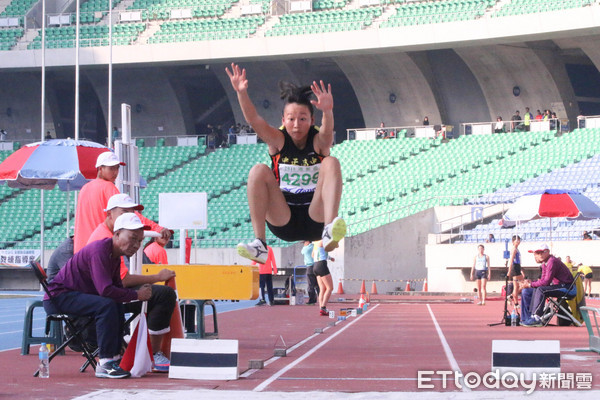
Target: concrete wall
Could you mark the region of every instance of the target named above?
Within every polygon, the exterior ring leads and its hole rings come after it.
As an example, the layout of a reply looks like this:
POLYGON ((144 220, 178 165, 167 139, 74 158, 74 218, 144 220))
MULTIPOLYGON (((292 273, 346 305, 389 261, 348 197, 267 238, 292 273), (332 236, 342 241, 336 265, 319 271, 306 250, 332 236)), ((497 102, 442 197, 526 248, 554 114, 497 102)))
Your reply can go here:
MULTIPOLYGON (((576 102, 565 72, 561 53, 575 51, 586 55, 600 68, 600 49, 597 39, 600 28, 600 5, 579 9, 504 18, 484 18, 456 23, 379 29, 376 25, 364 31, 333 33, 306 36, 260 37, 236 40, 129 46, 114 46, 112 56, 114 71, 114 88, 113 125, 120 125, 120 102, 142 106, 139 114, 133 113, 134 133, 141 136, 193 133, 193 116, 184 91, 185 81, 172 82, 180 67, 214 68, 214 78, 220 82, 227 95, 236 122, 244 122, 237 101, 223 70, 232 60, 247 66, 251 81, 250 92, 262 115, 272 124, 279 123, 281 110, 276 83, 281 78, 300 82, 312 76, 310 71, 318 71, 327 76, 327 65, 331 64, 330 75, 340 88, 336 102, 336 129, 376 126, 383 120, 387 125, 413 125, 427 114, 433 123, 457 124, 462 121, 470 122, 492 120, 499 114, 508 119, 517 108, 563 108, 571 121, 576 113, 576 102), (521 96, 513 97, 511 88, 516 85, 521 88, 521 96), (396 104, 389 103, 390 92, 397 96, 396 104), (261 107, 266 99, 270 107, 261 107)), ((0 57, 0 82, 4 91, 0 104, 0 126, 22 138, 37 139, 40 135, 34 132, 39 124, 39 85, 38 68, 42 65, 41 50, 10 51, 10 57, 0 57), (8 108, 14 111, 10 117, 5 114, 8 108)), ((82 72, 89 80, 107 118, 106 67, 109 61, 109 48, 81 48, 79 52, 82 72)), ((75 49, 54 49, 46 52, 45 64, 49 70, 74 68, 75 49)), ((46 115, 49 127, 53 126, 52 112, 46 115)), ((48 93, 49 102, 54 94, 48 93)))
POLYGON ((352 85, 357 94, 366 127, 377 127, 382 121, 388 126, 420 125, 424 116, 428 115, 432 124, 441 124, 441 118, 430 86, 417 66, 406 53, 395 53, 391 54, 367 55, 348 57, 336 57, 335 60, 352 85), (396 97, 396 103, 391 103, 389 97, 393 93, 396 97))
POLYGON ((495 120, 497 116, 501 116, 507 122, 518 109, 522 117, 525 112, 525 107, 529 107, 534 116, 537 109, 543 110, 551 108, 553 102, 561 101, 560 93, 553 81, 551 74, 535 51, 525 45, 517 46, 497 45, 456 49, 458 54, 467 64, 477 79, 484 94, 488 109, 488 120, 495 120), (513 96, 513 89, 517 85, 521 91, 519 97, 513 96))
MULTIPOLYGON (((13 141, 28 138, 34 140, 41 140, 40 126, 41 122, 41 88, 40 75, 39 71, 12 71, 0 70, 0 86, 2 94, 0 96, 0 129, 5 129, 8 133, 7 140, 13 141)), ((49 107, 46 107, 46 115, 48 120, 52 121, 52 115, 49 107)))
MULTIPOLYGON (((135 136, 186 135, 185 120, 177 97, 167 76, 161 68, 145 68, 119 68, 113 72, 113 126, 121 126, 121 103, 126 103, 132 106, 132 134, 135 136)), ((87 75, 94 84, 95 91, 102 106, 105 119, 108 120, 108 84, 107 71, 103 69, 87 71, 87 75)))
MULTIPOLYGON (((436 224, 434 209, 430 209, 391 223, 356 236, 345 238, 344 247, 343 273, 340 277, 346 279, 354 279, 350 281, 344 281, 344 290, 350 293, 358 293, 363 279, 367 280, 366 285, 370 291, 370 280, 375 279, 394 280, 421 279, 426 277, 425 260, 425 246, 428 233, 432 231, 436 224)), ((402 285, 398 282, 377 282, 378 293, 384 293, 402 285)), ((334 279, 339 277, 334 274, 334 279)), ((343 271, 335 271, 341 274, 343 271)))

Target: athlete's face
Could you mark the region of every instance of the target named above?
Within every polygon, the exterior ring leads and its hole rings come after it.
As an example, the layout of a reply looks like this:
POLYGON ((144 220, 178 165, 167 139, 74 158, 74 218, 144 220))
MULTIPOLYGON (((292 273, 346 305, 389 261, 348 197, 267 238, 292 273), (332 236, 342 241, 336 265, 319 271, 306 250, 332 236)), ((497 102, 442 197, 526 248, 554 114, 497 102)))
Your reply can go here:
POLYGON ((305 146, 307 137, 309 130, 315 120, 311 115, 308 106, 296 103, 290 103, 285 106, 282 119, 282 123, 298 148, 302 148, 305 146))

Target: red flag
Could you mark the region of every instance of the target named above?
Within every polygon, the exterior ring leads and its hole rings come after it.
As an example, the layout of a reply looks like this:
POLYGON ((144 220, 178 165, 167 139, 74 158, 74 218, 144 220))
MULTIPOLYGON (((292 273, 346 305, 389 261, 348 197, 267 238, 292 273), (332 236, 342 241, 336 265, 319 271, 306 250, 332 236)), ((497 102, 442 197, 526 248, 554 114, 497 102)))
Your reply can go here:
MULTIPOLYGON (((176 338, 184 338, 184 331, 182 319, 179 304, 179 300, 177 296, 176 302, 172 316, 170 322, 170 331, 163 336, 161 347, 161 350, 166 357, 170 359, 171 347, 171 339, 176 338)), ((176 294, 177 292, 175 278, 171 278, 164 283, 174 289, 176 294)))
POLYGON ((146 303, 144 303, 138 322, 124 355, 120 363, 121 368, 130 372, 133 377, 140 377, 152 370, 153 360, 151 344, 146 319, 146 303))

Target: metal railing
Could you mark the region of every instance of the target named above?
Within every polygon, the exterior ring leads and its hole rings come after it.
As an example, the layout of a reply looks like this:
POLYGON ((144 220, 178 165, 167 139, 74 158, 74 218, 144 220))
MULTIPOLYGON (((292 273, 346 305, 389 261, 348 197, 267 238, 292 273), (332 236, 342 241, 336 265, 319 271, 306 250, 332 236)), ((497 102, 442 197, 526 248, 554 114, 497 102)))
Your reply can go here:
POLYGON ((538 120, 532 119, 529 121, 530 125, 525 125, 525 120, 518 120, 475 122, 461 123, 460 128, 460 135, 470 135, 502 133, 519 132, 525 131, 540 132, 556 131, 560 133, 569 130, 569 119, 551 118, 546 120, 538 120))

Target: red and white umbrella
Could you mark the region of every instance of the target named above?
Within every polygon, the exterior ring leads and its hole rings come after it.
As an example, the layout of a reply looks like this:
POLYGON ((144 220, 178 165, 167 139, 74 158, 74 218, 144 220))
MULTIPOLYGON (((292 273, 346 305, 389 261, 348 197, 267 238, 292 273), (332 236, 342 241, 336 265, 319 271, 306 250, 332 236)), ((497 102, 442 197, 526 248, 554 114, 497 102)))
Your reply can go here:
MULTIPOLYGON (((88 141, 67 139, 54 139, 46 141, 29 144, 16 151, 6 158, 0 165, 0 183, 6 182, 9 187, 29 189, 33 188, 49 190, 53 188, 58 184, 61 190, 65 191, 78 190, 86 183, 97 176, 97 170, 95 166, 98 155, 111 149, 97 143, 88 141)), ((43 265, 44 233, 44 198, 41 194, 41 210, 40 237, 43 265)), ((70 214, 69 201, 67 197, 67 237, 69 233, 69 220, 70 214)))
POLYGON ((590 199, 582 194, 577 192, 557 189, 547 189, 526 194, 519 198, 505 213, 501 222, 503 226, 511 227, 518 223, 540 218, 552 218, 565 217, 569 219, 580 220, 600 218, 600 207, 590 199))
POLYGON ((0 165, 0 181, 6 181, 9 186, 15 188, 26 188, 53 189, 57 183, 63 191, 80 189, 88 180, 96 178, 97 172, 95 165, 98 155, 111 149, 97 143, 88 141, 67 139, 54 139, 48 141, 33 143, 25 146, 8 156, 0 165))

